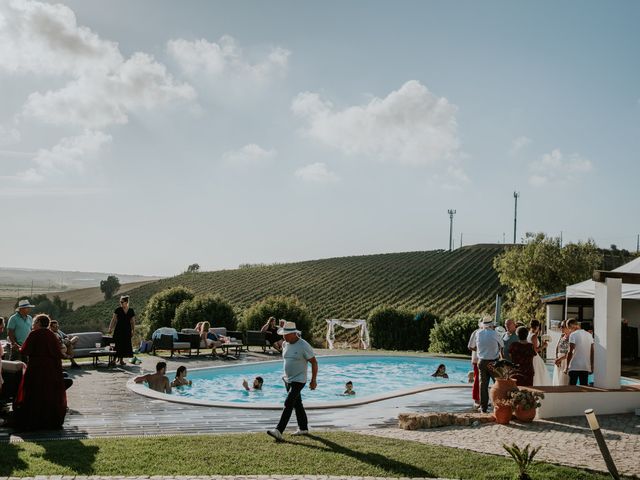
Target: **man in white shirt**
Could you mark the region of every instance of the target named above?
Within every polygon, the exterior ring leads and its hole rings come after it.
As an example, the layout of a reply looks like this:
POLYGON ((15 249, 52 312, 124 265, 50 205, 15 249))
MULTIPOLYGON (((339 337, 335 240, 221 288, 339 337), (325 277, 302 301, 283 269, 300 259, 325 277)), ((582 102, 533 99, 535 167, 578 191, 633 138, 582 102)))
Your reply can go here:
POLYGON ((487 316, 482 319, 482 329, 476 334, 476 351, 478 359, 478 365, 480 381, 480 396, 481 412, 486 413, 488 409, 489 393, 488 389, 489 379, 493 377, 488 367, 492 363, 496 361, 500 358, 503 346, 503 342, 501 337, 495 330, 495 324, 492 317, 487 316))
POLYGON ((584 386, 588 385, 588 375, 593 372, 594 348, 594 343, 592 335, 581 329, 580 323, 574 318, 568 320, 567 324, 571 332, 569 336, 569 350, 567 358, 567 368, 564 372, 569 374, 569 385, 577 385, 579 383, 584 386))

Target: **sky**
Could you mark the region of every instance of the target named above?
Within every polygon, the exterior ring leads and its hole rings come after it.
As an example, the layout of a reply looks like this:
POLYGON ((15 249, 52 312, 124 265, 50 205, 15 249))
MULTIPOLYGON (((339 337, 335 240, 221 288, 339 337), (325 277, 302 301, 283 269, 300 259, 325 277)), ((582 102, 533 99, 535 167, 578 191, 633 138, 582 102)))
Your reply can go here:
POLYGON ((252 1, 74 0, 46 3, 29 0, 0 0, 0 252, 0 266, 163 275, 176 275, 195 262, 204 270, 234 268, 243 263, 270 263, 366 254, 444 249, 449 246, 449 209, 454 209, 454 245, 513 242, 514 191, 519 191, 517 241, 527 232, 545 232, 569 242, 593 239, 599 246, 635 249, 640 227, 638 183, 640 176, 640 3, 632 1, 321 1, 252 1))

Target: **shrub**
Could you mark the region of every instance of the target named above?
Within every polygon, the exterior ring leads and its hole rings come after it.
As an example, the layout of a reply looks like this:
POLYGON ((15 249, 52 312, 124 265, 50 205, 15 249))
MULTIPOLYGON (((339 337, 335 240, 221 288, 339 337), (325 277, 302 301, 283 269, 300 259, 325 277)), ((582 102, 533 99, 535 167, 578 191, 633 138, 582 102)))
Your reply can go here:
POLYGON ((183 302, 192 300, 195 293, 191 290, 181 286, 166 289, 155 294, 149 300, 142 316, 143 333, 147 338, 157 329, 163 327, 171 327, 175 314, 176 310, 183 302))
POLYGON ((371 347, 394 350, 401 349, 413 349, 416 344, 423 343, 418 335, 416 339, 416 331, 420 322, 414 321, 414 314, 409 311, 384 305, 375 308, 370 313, 367 321, 370 333, 371 347))
POLYGON ((443 321, 436 323, 430 334, 430 344, 429 351, 433 353, 446 353, 469 354, 468 345, 469 338, 472 332, 478 328, 479 315, 459 314, 452 317, 445 318, 443 321))
POLYGON ((265 324, 267 319, 272 316, 279 320, 282 319, 295 322, 298 330, 302 331, 308 342, 311 338, 311 332, 312 322, 310 314, 307 307, 296 296, 270 296, 254 304, 245 311, 243 326, 244 330, 258 330, 265 324))
POLYGON ((199 322, 204 321, 208 321, 212 327, 225 327, 229 330, 235 330, 237 322, 234 310, 228 301, 219 295, 206 294, 196 296, 191 300, 185 301, 180 304, 176 310, 172 325, 175 329, 179 331, 183 328, 193 328, 199 322))
POLYGON ((430 346, 430 334, 432 329, 439 320, 439 317, 427 311, 419 311, 413 319, 414 325, 413 333, 412 337, 416 340, 415 348, 411 349, 428 351, 430 346))

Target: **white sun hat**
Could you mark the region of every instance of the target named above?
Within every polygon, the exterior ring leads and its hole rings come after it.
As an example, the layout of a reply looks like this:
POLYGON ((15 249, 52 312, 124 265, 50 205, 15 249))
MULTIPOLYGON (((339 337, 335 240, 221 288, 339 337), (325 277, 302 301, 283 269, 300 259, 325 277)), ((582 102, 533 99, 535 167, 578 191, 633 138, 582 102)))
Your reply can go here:
POLYGON ((18 307, 16 308, 16 312, 17 311, 23 308, 34 308, 35 306, 36 305, 32 305, 28 299, 23 299, 18 302, 18 307))
POLYGON ((277 332, 279 335, 283 335, 287 334, 294 333, 300 334, 301 332, 297 330, 295 322, 286 321, 283 326, 279 328, 277 332))

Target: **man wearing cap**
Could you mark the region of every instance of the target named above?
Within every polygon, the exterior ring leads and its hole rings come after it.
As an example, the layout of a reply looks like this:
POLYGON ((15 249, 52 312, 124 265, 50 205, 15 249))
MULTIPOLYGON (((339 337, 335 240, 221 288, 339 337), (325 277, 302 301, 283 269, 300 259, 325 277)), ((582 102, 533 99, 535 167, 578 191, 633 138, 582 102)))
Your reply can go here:
POLYGON ((311 363, 312 371, 312 376, 309 386, 310 390, 315 390, 317 383, 318 364, 312 346, 299 336, 301 332, 297 330, 294 322, 285 322, 283 326, 279 328, 277 333, 284 337, 282 352, 284 364, 284 374, 283 378, 288 394, 284 404, 284 409, 277 427, 266 432, 277 441, 283 441, 283 433, 289 421, 292 412, 295 408, 298 426, 298 430, 292 435, 308 435, 308 423, 306 413, 302 403, 301 392, 307 382, 307 363, 311 363))
POLYGON ((29 314, 30 310, 34 307, 27 298, 18 302, 18 306, 15 313, 9 319, 7 326, 8 337, 11 344, 11 360, 16 361, 28 361, 20 354, 20 348, 31 331, 32 327, 32 318, 29 314))
POLYGON ((500 358, 503 345, 502 337, 495 330, 495 324, 491 316, 483 317, 481 324, 482 328, 476 335, 476 351, 478 359, 478 363, 480 382, 480 396, 481 412, 486 413, 488 409, 489 391, 488 392, 489 379, 493 378, 489 369, 489 365, 500 358))

